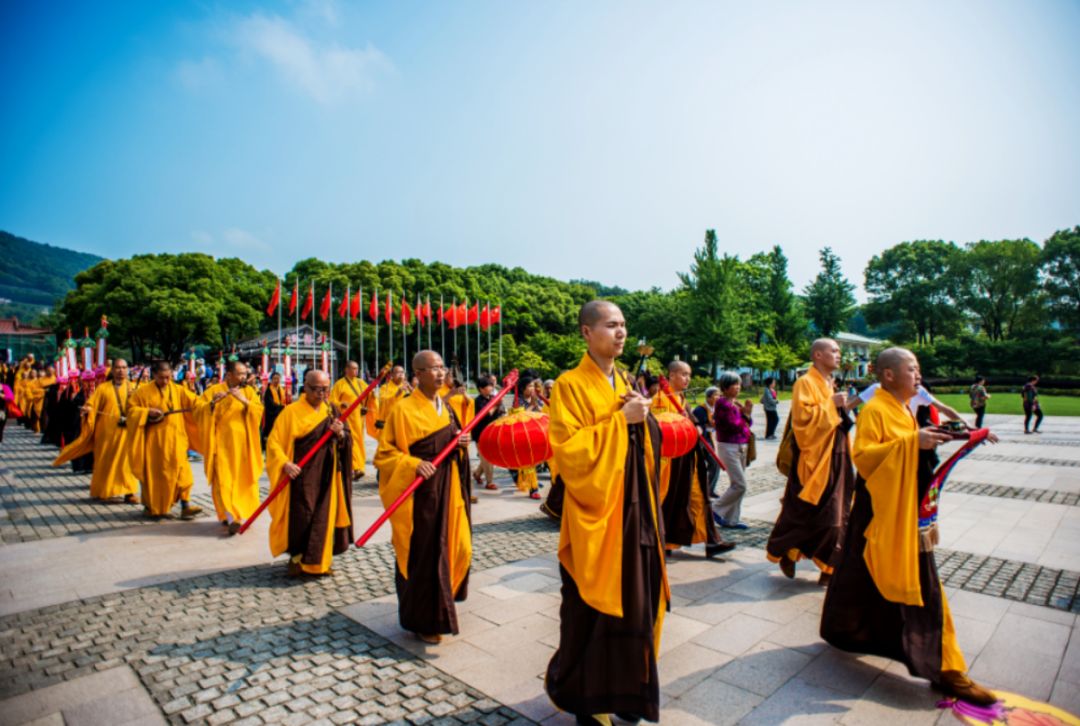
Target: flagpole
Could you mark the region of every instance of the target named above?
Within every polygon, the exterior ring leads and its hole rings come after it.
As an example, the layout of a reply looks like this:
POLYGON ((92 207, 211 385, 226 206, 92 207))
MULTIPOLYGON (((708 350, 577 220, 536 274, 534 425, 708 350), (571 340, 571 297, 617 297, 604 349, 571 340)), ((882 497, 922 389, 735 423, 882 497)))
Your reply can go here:
POLYGON ((466 389, 467 387, 467 381, 471 373, 471 360, 469 338, 468 323, 467 319, 469 314, 468 298, 466 297, 464 302, 465 304, 465 316, 466 328, 464 332, 465 345, 466 349, 466 364, 465 369, 466 389))
MULTIPOLYGON (((281 357, 281 351, 282 315, 281 311, 282 305, 282 301, 279 296, 277 315, 278 329, 278 353, 281 357)), ((276 365, 274 369, 276 370, 276 365)), ((284 284, 284 281, 281 282, 284 284)), ((269 384, 269 378, 268 381, 269 384)))
POLYGON ((390 359, 392 360, 394 356, 393 346, 394 342, 393 325, 393 292, 389 290, 387 298, 387 306, 389 313, 387 328, 388 328, 389 352, 390 359))
POLYGON ((481 373, 482 362, 481 347, 480 324, 480 318, 479 303, 478 299, 476 303, 478 310, 476 333, 477 368, 477 375, 475 380, 479 380, 481 373))
MULTIPOLYGON (((422 322, 421 324, 422 317, 419 312, 417 315, 417 351, 419 351, 422 345, 422 322)), ((417 294, 417 308, 420 308, 420 296, 421 295, 417 294)))
POLYGON ((379 323, 378 324, 379 317, 379 292, 377 286, 374 292, 376 303, 376 312, 374 324, 375 326, 375 366, 378 367, 379 361, 379 337, 378 333, 379 323))
POLYGON ((406 370, 408 373, 407 337, 406 326, 404 316, 404 309, 407 302, 406 293, 403 291, 401 300, 402 316, 400 320, 402 335, 402 360, 406 370))
POLYGON ((487 335, 488 353, 488 359, 489 375, 493 373, 492 358, 491 333, 491 323, 490 319, 491 313, 490 300, 487 300, 486 307, 488 315, 487 335))
POLYGON ((312 279, 311 283, 312 307, 311 313, 313 332, 313 339, 311 352, 312 354, 312 361, 311 370, 317 369, 317 334, 316 311, 317 305, 314 296, 314 280, 312 279))
POLYGON ((503 365, 502 337, 503 335, 501 302, 499 308, 499 364, 500 378, 502 377, 503 365))
MULTIPOLYGON (((297 274, 294 284, 297 298, 295 307, 296 321, 296 327, 294 334, 296 345, 297 358, 296 362, 296 366, 298 372, 301 355, 301 341, 299 335, 300 316, 301 308, 299 297, 299 275, 297 274)), ((289 392, 291 397, 292 391, 289 392)), ((299 386, 297 390, 299 393, 299 386)))
POLYGON ((328 285, 328 291, 330 304, 329 315, 329 331, 330 341, 329 364, 329 375, 331 383, 335 380, 334 371, 334 367, 335 350, 333 334, 333 319, 334 315, 332 289, 332 280, 328 285))
POLYGON ((351 310, 352 306, 351 295, 351 282, 347 284, 347 292, 345 300, 346 306, 345 312, 346 320, 346 365, 351 355, 350 347, 351 341, 350 336, 351 330, 351 310))
POLYGON ((439 300, 440 304, 439 311, 440 309, 440 316, 441 351, 445 366, 446 359, 445 340, 445 319, 444 300, 443 293, 440 292, 440 296, 439 300))
MULTIPOLYGON (((457 347, 457 325, 453 326, 452 358, 454 363, 459 365, 457 357, 458 352, 457 347)), ((453 299, 453 309, 455 322, 457 316, 456 295, 453 299)))
POLYGON ((430 294, 426 295, 425 314, 427 318, 428 347, 428 350, 432 348, 431 320, 430 303, 430 294))
POLYGON ((359 287, 358 293, 361 305, 359 316, 360 323, 360 375, 363 380, 367 380, 366 373, 366 363, 364 353, 364 329, 363 318, 364 318, 362 306, 364 305, 365 299, 363 293, 362 282, 359 287))

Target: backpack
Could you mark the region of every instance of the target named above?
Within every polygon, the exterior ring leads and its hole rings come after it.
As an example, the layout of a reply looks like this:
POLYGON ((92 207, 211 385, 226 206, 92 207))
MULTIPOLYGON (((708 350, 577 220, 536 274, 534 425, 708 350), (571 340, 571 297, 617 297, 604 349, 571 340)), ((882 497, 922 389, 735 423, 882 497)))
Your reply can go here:
POLYGON ((785 425, 783 434, 778 449, 776 459, 776 465, 779 472, 783 475, 787 477, 790 473, 794 457, 795 445, 795 439, 791 422, 791 416, 789 412, 785 425))

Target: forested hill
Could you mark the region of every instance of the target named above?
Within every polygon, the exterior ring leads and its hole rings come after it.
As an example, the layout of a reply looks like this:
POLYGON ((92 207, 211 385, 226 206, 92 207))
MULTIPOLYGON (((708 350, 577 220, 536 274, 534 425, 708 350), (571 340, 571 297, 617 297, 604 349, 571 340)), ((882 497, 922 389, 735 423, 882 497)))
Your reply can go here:
POLYGON ((39 310, 43 307, 50 307, 59 302, 75 286, 74 275, 100 262, 102 258, 92 254, 77 252, 33 241, 0 231, 0 259, 4 260, 0 268, 0 297, 11 301, 0 306, 0 312, 16 312, 28 309, 39 310))

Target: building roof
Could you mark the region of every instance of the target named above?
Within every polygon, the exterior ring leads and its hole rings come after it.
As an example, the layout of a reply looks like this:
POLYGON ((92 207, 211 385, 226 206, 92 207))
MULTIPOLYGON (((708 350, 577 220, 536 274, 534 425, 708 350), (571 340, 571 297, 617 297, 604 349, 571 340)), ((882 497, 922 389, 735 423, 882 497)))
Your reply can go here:
POLYGON ((11 318, 0 318, 0 334, 11 335, 43 335, 52 334, 53 330, 21 324, 16 316, 11 318))
POLYGON ((834 337, 837 342, 858 343, 869 345, 881 345, 887 341, 880 339, 872 338, 848 332, 837 332, 834 337))

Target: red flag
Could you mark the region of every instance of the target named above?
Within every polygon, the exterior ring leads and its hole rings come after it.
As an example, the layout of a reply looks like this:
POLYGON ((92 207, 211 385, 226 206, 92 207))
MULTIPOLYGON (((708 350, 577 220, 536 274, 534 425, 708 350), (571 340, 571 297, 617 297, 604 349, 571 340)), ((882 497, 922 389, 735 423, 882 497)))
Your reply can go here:
POLYGON ((337 309, 337 315, 340 317, 345 317, 349 313, 350 305, 350 294, 347 288, 347 293, 342 299, 337 309))
POLYGON ((309 287, 307 295, 301 311, 301 318, 306 318, 311 313, 313 306, 313 288, 309 287))
POLYGON ((457 328, 457 323, 456 321, 458 309, 456 303, 450 306, 445 310, 444 319, 447 325, 451 329, 457 328))
POLYGON ((377 322, 379 313, 379 304, 377 298, 377 293, 373 292, 368 311, 369 316, 373 322, 377 322))
POLYGON ((403 298, 400 311, 400 318, 402 326, 406 326, 410 325, 412 318, 412 309, 406 300, 403 298))
POLYGON ((492 309, 492 313, 491 324, 497 324, 501 322, 501 306, 497 305, 492 309))
POLYGON ((479 315, 479 306, 477 301, 469 311, 468 316, 467 322, 470 326, 477 322, 479 315))
POLYGON ((430 300, 430 296, 424 303, 424 314, 426 318, 428 325, 430 326, 433 320, 432 308, 430 300))
POLYGON ((490 327, 491 317, 490 305, 487 303, 480 313, 479 320, 481 329, 486 331, 490 327))
POLYGON ((350 317, 355 320, 359 316, 362 302, 361 297, 361 292, 359 289, 356 294, 352 298, 351 304, 350 317))
POLYGON ((424 311, 423 304, 418 295, 417 304, 414 310, 417 322, 420 327, 423 327, 425 322, 424 311))
POLYGON ((437 312, 437 322, 441 325, 444 321, 444 309, 441 303, 437 312))
POLYGON ((467 302, 463 302, 457 309, 455 313, 455 320, 456 326, 467 325, 469 313, 468 309, 467 302))
POLYGON ((330 315, 332 305, 331 290, 330 286, 329 286, 320 306, 319 314, 321 319, 325 321, 330 315))
POLYGON ((386 298, 385 317, 385 321, 388 326, 392 325, 393 315, 392 297, 392 293, 388 292, 386 298))
POLYGON ((294 283, 294 287, 290 297, 289 306, 289 315, 294 314, 299 300, 298 287, 298 281, 294 283))
POLYGON ((267 310, 267 315, 272 317, 280 302, 281 290, 281 280, 278 278, 276 286, 270 300, 267 310))

